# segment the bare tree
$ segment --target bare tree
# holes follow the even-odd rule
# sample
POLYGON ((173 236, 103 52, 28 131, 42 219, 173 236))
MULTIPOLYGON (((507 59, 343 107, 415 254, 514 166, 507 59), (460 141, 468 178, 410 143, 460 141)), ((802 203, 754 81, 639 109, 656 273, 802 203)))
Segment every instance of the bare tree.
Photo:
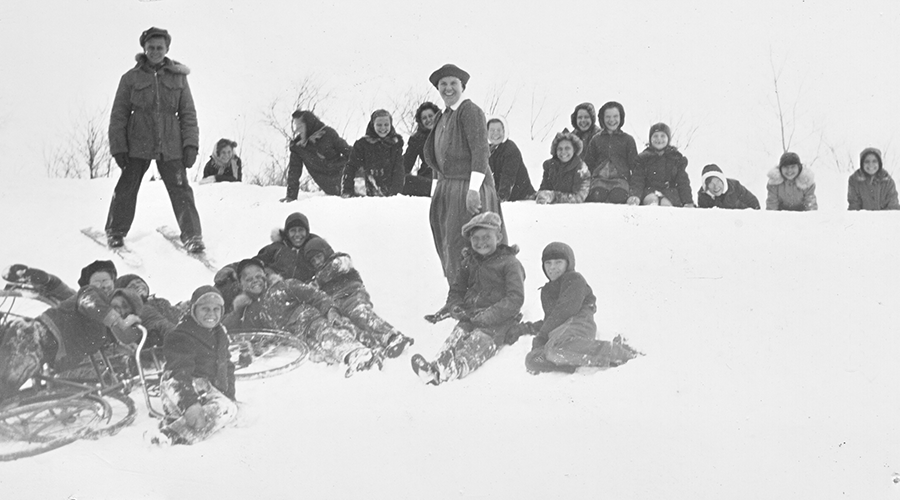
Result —
POLYGON ((786 152, 790 150, 797 127, 797 110, 799 101, 799 97, 802 93, 802 85, 798 90, 797 97, 793 99, 793 103, 790 106, 790 111, 786 110, 787 105, 782 102, 782 90, 780 86, 781 79, 784 68, 784 62, 776 70, 774 56, 770 47, 770 64, 775 100, 776 113, 779 124, 782 152, 786 152))
POLYGON ((530 103, 530 134, 531 140, 535 140, 544 141, 559 118, 560 114, 558 107, 555 111, 551 112, 545 110, 547 98, 545 94, 538 100, 536 88, 533 88, 530 103))
MULTIPOLYGON (((261 142, 257 148, 264 154, 265 159, 254 172, 247 174, 247 183, 261 185, 287 185, 287 169, 290 157, 289 148, 290 142, 293 138, 292 121, 291 115, 294 110, 301 109, 315 112, 317 106, 331 97, 330 91, 326 91, 323 85, 312 76, 306 76, 295 85, 289 98, 277 97, 272 100, 263 112, 261 122, 269 132, 275 132, 275 146, 271 142, 261 142)), ((304 171, 301 181, 301 190, 310 191, 317 185, 308 178, 308 172, 304 171)))
POLYGON ((693 123, 686 119, 685 113, 681 112, 677 117, 670 116, 668 121, 666 122, 670 127, 672 137, 669 138, 670 144, 678 147, 683 153, 690 147, 693 137, 701 126, 693 123))
POLYGON ((92 112, 82 111, 69 129, 69 134, 63 137, 62 142, 55 145, 44 155, 45 166, 48 176, 52 177, 75 178, 91 178, 108 177, 111 172, 112 158, 109 152, 108 137, 108 115, 106 107, 92 112))
POLYGON ((509 101, 504 102, 508 81, 503 82, 495 85, 489 89, 485 96, 484 104, 486 115, 491 116, 509 116, 516 102, 518 94, 518 88, 509 101))
POLYGON ((411 86, 403 93, 398 98, 392 99, 394 124, 398 132, 407 137, 411 136, 415 133, 417 126, 415 119, 415 112, 422 103, 431 100, 431 91, 417 86, 411 86))

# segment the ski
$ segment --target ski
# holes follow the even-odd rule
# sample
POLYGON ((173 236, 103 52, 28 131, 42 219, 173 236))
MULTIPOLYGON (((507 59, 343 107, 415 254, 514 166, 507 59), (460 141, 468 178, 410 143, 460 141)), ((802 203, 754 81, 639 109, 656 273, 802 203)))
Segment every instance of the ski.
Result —
POLYGON ((186 251, 180 237, 180 233, 169 226, 160 226, 156 230, 169 241, 172 245, 185 254, 197 260, 210 270, 215 272, 219 270, 219 266, 206 255, 205 252, 191 253, 186 251))
POLYGON ((143 265, 142 259, 126 245, 118 248, 110 248, 107 243, 107 236, 105 232, 91 227, 81 229, 81 233, 88 237, 93 241, 112 252, 125 262, 125 264, 133 268, 141 268, 143 265))

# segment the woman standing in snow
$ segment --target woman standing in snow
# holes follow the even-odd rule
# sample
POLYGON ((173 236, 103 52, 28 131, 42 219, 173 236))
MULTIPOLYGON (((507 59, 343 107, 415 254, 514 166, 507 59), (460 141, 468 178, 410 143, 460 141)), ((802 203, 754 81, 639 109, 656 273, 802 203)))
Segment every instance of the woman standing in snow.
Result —
POLYGON ((766 209, 780 211, 817 211, 817 202, 815 192, 815 181, 812 171, 808 168, 804 168, 798 155, 792 152, 786 152, 780 157, 779 165, 768 173, 766 209))
POLYGON ((499 116, 490 118, 487 123, 489 148, 490 152, 489 163, 501 202, 533 199, 535 192, 531 182, 519 148, 513 141, 508 139, 509 134, 506 120, 499 116))
POLYGON ((382 108, 372 113, 365 135, 355 142, 348 162, 343 174, 343 182, 342 197, 354 196, 354 180, 360 171, 364 177, 367 196, 390 196, 400 193, 403 187, 404 177, 402 153, 403 149, 403 139, 394 129, 390 113, 382 108))
POLYGON ((898 193, 893 179, 883 168, 881 151, 875 148, 865 148, 860 155, 860 168, 849 177, 848 196, 849 210, 900 210, 900 203, 898 203, 898 193))
MULTIPOLYGON (((475 215, 483 211, 495 212, 501 216, 500 205, 489 163, 489 152, 485 116, 479 107, 463 96, 463 92, 469 79, 468 73, 452 64, 446 64, 432 73, 428 79, 440 93, 446 108, 436 119, 436 124, 427 139, 424 148, 425 160, 437 173, 437 184, 433 194, 430 212, 430 220, 434 241, 447 281, 452 284, 461 266, 462 252, 468 243, 462 235, 462 227, 475 215)), ((506 244, 507 238, 503 223, 501 243, 506 244)))
POLYGON ((415 116, 417 127, 414 133, 409 139, 403 158, 406 175, 403 194, 414 196, 430 196, 433 173, 431 166, 424 159, 424 145, 435 123, 436 118, 441 108, 430 102, 423 102, 416 111, 415 116), (418 170, 414 173, 412 172, 418 160, 419 164, 418 170))

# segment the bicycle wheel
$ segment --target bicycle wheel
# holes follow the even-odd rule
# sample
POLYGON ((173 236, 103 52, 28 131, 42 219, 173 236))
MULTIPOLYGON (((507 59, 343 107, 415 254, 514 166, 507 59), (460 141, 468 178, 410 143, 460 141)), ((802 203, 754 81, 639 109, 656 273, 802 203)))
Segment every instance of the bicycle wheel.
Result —
POLYGON ((9 402, 0 412, 0 461, 9 461, 42 453, 58 448, 87 435, 94 427, 103 423, 112 413, 109 404, 102 398, 96 396, 62 391, 47 391, 9 402))
POLYGON ((123 428, 129 425, 134 421, 137 412, 135 404, 131 397, 125 394, 118 392, 113 392, 102 395, 110 414, 105 419, 105 425, 101 422, 94 426, 84 437, 88 439, 97 439, 104 436, 111 436, 116 434, 123 428))
POLYGON ((309 349, 305 342, 283 331, 259 329, 253 330, 235 330, 229 332, 231 358, 236 367, 235 376, 236 380, 250 380, 270 377, 291 371, 299 366, 306 359, 309 349))

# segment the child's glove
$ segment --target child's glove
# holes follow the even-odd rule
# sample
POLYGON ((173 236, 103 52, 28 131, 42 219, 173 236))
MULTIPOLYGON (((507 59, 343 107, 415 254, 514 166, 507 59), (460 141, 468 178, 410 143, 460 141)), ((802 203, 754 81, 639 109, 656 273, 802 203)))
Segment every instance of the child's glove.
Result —
POLYGON ((126 326, 129 327, 133 326, 133 325, 141 323, 141 320, 139 316, 133 314, 129 314, 123 321, 126 326))
POLYGON ((479 192, 471 189, 468 189, 466 196, 466 208, 470 215, 475 215, 481 212, 482 205, 481 204, 481 197, 479 192))
POLYGON ((234 268, 230 267, 225 267, 217 272, 214 278, 214 282, 217 286, 239 281, 238 277, 234 268))
POLYGON ((471 321, 471 319, 467 311, 466 311, 460 306, 456 305, 451 308, 449 315, 453 318, 458 321, 471 321))
POLYGON ((450 316, 449 312, 445 306, 435 313, 426 315, 424 317, 425 320, 433 324, 443 320, 450 316))
POLYGON ((200 403, 195 403, 186 410, 183 415, 186 424, 195 430, 200 430, 206 427, 207 423, 207 418, 200 403))
POLYGON ((233 310, 239 311, 245 308, 251 304, 253 300, 249 296, 244 293, 241 293, 234 298, 233 303, 233 310))
POLYGON ((554 191, 550 190, 542 190, 537 193, 535 197, 536 204, 552 204, 554 200, 555 196, 554 191))
POLYGON ((215 183, 217 179, 213 176, 209 176, 201 179, 201 180, 197 183, 202 185, 204 184, 215 183))
POLYGON ((625 202, 629 205, 639 205, 640 203, 640 199, 636 196, 630 196, 625 202))
POLYGON ((522 322, 511 327, 506 333, 505 342, 508 345, 513 345, 522 335, 534 335, 536 332, 532 322, 522 322))
POLYGON ((695 207, 694 203, 690 202, 683 204, 684 209, 685 208, 695 208, 695 207))

